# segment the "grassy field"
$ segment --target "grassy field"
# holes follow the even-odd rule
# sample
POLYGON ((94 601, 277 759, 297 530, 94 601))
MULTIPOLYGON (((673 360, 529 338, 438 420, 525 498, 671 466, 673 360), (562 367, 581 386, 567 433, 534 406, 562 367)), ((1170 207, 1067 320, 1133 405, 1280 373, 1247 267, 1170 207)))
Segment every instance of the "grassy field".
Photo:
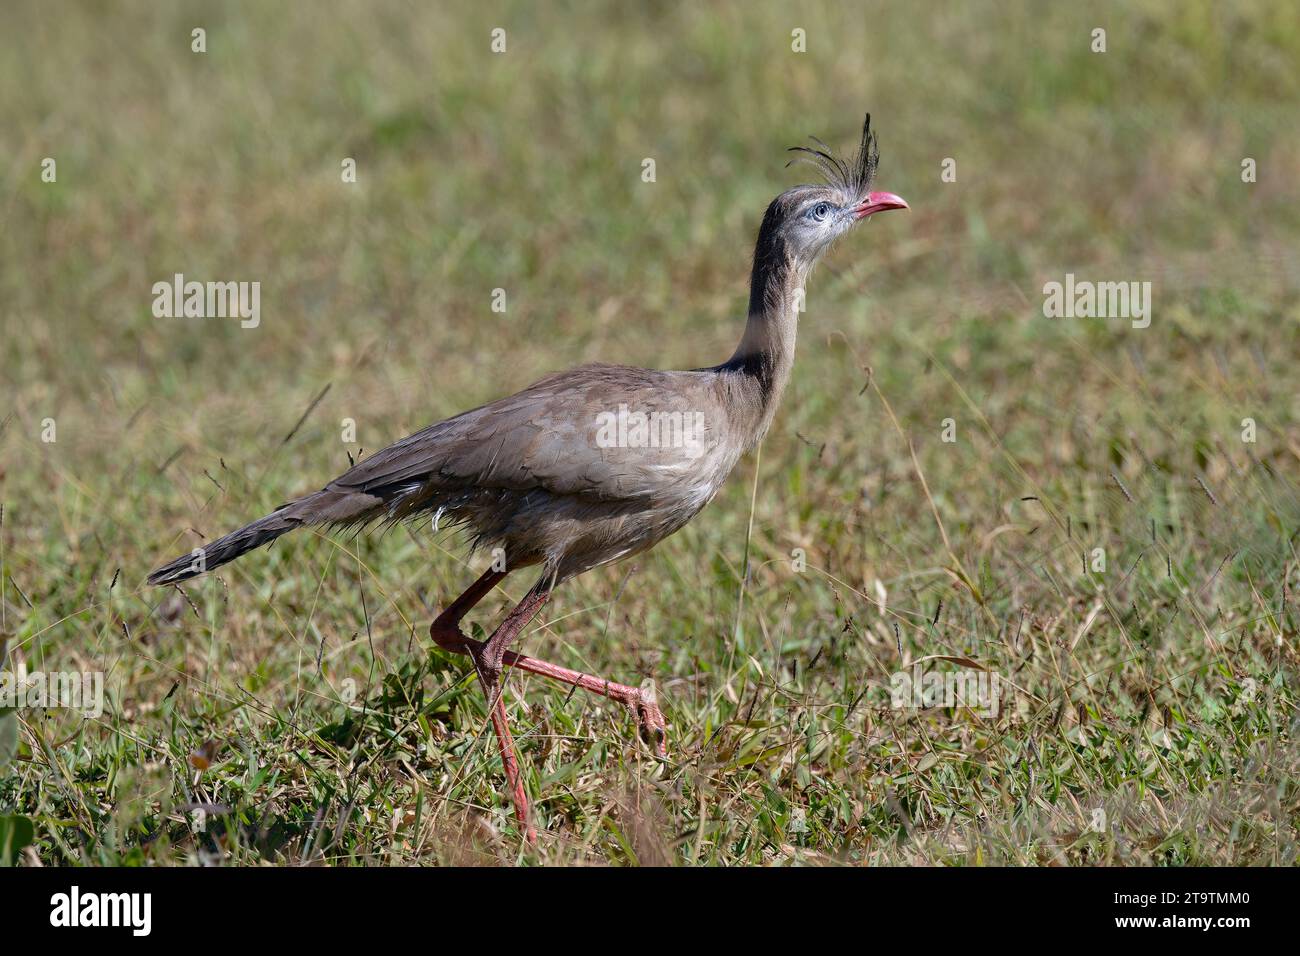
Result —
MULTIPOLYGON (((33 830, 20 864, 1294 864, 1298 847, 1297 594, 1300 589, 1300 78, 1300 8, 1288 3, 1203 3, 1071 4, 640 4, 633 8, 483 4, 11 4, 0 59, 0 342, 0 628, 9 672, 103 672, 104 713, 18 707, 0 720, 0 831, 33 830), (424 527, 368 537, 299 533, 179 590, 144 586, 151 567, 307 491, 412 430, 586 360, 688 369, 725 360, 740 335, 753 239, 766 202, 802 177, 783 151, 811 133, 847 149, 869 109, 881 139, 880 185, 912 203, 844 240, 812 278, 794 377, 772 434, 693 524, 645 557, 589 574, 563 589, 522 641, 529 653, 629 682, 654 677, 670 724, 670 760, 653 760, 621 709, 519 674, 507 686, 542 841, 526 849, 498 788, 501 766, 468 660, 431 650, 427 623, 489 560, 424 527), (261 320, 155 318, 151 285, 180 272, 188 278, 261 282, 261 320), (1043 317, 1043 284, 1065 278, 1152 282, 1152 321, 1043 317), (1008 691, 999 708, 895 706, 895 674, 994 674, 1008 691)), ((510 577, 471 617, 487 628, 532 582, 510 577)))

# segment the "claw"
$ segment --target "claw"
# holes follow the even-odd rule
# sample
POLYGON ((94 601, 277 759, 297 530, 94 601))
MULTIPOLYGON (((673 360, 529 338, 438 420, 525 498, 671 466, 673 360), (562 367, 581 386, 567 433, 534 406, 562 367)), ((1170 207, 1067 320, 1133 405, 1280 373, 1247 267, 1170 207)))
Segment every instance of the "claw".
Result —
POLYGON ((652 679, 646 678, 639 687, 635 708, 642 737, 660 759, 666 758, 668 754, 667 745, 666 722, 658 706, 656 685, 652 679))

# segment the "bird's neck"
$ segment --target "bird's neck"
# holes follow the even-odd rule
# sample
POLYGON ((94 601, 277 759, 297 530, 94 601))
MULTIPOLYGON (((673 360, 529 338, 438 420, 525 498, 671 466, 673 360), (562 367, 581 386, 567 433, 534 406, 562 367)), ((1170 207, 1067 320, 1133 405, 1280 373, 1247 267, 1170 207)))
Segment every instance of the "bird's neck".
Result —
POLYGON ((750 432, 748 445, 756 444, 766 433, 771 424, 793 368, 798 318, 807 271, 788 255, 780 243, 766 242, 761 234, 752 272, 749 311, 743 335, 732 357, 722 368, 745 377, 746 390, 752 394, 746 430, 750 432))

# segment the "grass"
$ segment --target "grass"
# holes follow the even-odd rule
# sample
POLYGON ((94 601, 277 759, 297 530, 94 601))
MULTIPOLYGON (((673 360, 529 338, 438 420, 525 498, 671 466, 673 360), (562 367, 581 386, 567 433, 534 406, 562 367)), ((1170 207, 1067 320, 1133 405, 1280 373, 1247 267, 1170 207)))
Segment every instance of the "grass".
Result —
MULTIPOLYGON (((104 672, 107 707, 96 720, 65 710, 16 710, 0 718, 0 812, 33 821, 24 864, 467 863, 1294 864, 1299 803, 1296 699, 1300 422, 1296 376, 1300 12, 1284 3, 1103 5, 911 4, 536 9, 530 4, 281 6, 198 4, 13 8, 1 67, 0 298, 6 359, 0 432, 0 629, 11 669, 104 672), (150 567, 306 491, 411 430, 586 360, 688 368, 723 360, 739 335, 752 240, 765 202, 796 180, 781 150, 811 133, 847 148, 867 108, 882 136, 881 184, 913 203, 843 241, 811 281, 795 376, 771 435, 692 525, 637 561, 594 572, 564 588, 523 641, 530 653, 626 681, 654 677, 670 723, 670 761, 652 761, 618 708, 515 674, 508 691, 543 840, 523 850, 506 804, 482 701, 465 661, 430 649, 428 620, 483 567, 451 540, 401 528, 379 538, 295 534, 179 591, 144 587, 150 567), (1152 281, 1153 324, 1042 317, 1042 285, 1069 273, 1101 281, 1152 281), (154 319, 150 287, 173 275, 262 282, 262 321, 154 319), (1015 686, 996 717, 969 707, 894 708, 890 681, 920 661, 935 672, 982 668, 1015 686), (189 51, 194 26, 207 27, 207 54, 189 51), (340 182, 342 158, 357 159, 358 183, 340 182), (1095 26, 1107 28, 1107 53, 1088 49, 1095 26), (808 53, 790 52, 793 28, 806 29, 808 53), (57 159, 57 183, 40 182, 44 157, 57 159), (507 29, 507 53, 488 49, 496 26, 507 29), (1242 183, 1242 158, 1257 160, 1258 182, 1242 183)), ((531 582, 512 576, 473 616, 487 627, 531 582)))

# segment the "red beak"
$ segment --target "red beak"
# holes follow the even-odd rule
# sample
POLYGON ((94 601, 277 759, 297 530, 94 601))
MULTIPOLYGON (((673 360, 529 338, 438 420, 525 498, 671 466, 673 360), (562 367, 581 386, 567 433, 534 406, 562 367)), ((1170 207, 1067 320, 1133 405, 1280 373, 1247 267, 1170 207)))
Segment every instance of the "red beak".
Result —
POLYGON ((906 209, 910 208, 904 199, 894 194, 887 192, 871 192, 863 203, 856 208, 856 217, 860 219, 865 218, 877 212, 896 209, 906 209))

